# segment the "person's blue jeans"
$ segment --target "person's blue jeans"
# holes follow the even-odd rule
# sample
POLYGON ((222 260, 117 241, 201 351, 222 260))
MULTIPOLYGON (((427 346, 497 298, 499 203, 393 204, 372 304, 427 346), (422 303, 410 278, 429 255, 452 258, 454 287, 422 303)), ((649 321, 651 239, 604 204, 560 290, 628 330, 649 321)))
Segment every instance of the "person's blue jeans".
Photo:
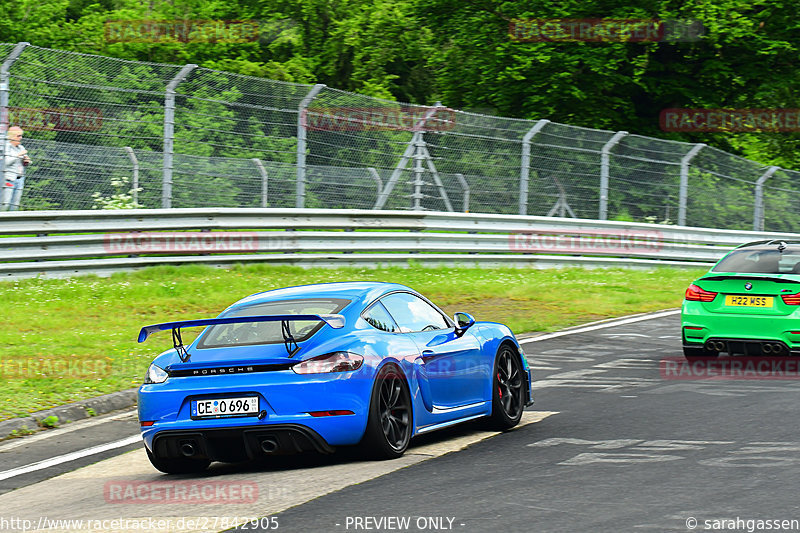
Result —
POLYGON ((19 176, 15 182, 13 187, 9 204, 9 211, 13 211, 19 208, 25 180, 25 176, 19 176))
POLYGON ((3 179, 1 184, 2 188, 0 191, 0 211, 10 211, 17 210, 19 207, 22 193, 24 186, 24 176, 21 176, 12 182, 11 180, 3 179), (6 184, 13 183, 10 187, 6 184))

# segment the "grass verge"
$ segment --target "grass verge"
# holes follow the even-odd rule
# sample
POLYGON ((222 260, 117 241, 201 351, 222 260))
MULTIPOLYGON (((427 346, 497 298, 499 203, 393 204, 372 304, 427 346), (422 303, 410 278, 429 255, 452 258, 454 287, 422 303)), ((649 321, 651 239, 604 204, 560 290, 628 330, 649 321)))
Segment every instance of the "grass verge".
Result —
POLYGON ((159 267, 105 278, 82 277, 59 280, 31 279, 0 283, 0 291, 4 320, 0 333, 0 377, 4 382, 0 396, 0 420, 24 415, 34 411, 139 385, 151 357, 172 346, 168 333, 158 334, 141 346, 135 340, 142 325, 178 319, 212 317, 233 302, 252 293, 287 286, 324 282, 362 280, 390 281, 405 284, 425 294, 451 315, 456 311, 468 311, 478 319, 506 322, 515 332, 550 331, 588 321, 679 306, 686 286, 703 270, 659 268, 651 271, 619 269, 509 269, 396 267, 371 269, 309 269, 263 265, 247 265, 225 270, 199 266, 159 267))

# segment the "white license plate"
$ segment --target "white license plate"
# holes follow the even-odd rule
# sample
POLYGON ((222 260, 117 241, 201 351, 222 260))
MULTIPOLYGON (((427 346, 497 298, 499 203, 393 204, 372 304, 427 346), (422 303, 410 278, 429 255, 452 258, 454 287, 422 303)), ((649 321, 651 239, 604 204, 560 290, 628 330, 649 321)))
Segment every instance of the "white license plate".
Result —
POLYGON ((243 397, 222 398, 195 400, 191 400, 191 418, 195 419, 228 417, 239 416, 253 416, 258 414, 259 410, 259 401, 257 396, 243 397))

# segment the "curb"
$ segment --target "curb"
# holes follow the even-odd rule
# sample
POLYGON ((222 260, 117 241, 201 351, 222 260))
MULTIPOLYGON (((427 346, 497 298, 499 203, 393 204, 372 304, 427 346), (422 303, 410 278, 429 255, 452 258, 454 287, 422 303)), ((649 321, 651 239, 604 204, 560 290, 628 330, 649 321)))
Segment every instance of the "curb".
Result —
POLYGON ((14 431, 21 431, 25 429, 32 431, 41 431, 40 421, 50 416, 56 416, 59 420, 59 425, 63 425, 67 421, 75 421, 135 406, 137 402, 137 387, 96 397, 57 407, 35 412, 26 417, 10 419, 0 422, 0 440, 8 436, 14 431), (94 412, 90 416, 89 408, 94 412))

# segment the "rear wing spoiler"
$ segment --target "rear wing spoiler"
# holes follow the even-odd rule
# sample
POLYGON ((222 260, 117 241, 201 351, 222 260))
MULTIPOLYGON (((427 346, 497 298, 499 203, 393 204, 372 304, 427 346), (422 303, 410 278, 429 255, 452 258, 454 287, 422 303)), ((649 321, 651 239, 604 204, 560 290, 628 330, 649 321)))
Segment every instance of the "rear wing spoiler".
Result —
POLYGON ((153 333, 159 331, 172 330, 173 344, 183 362, 187 361, 189 356, 182 342, 180 329, 186 327, 194 327, 238 323, 263 322, 282 322, 282 330, 287 351, 291 357, 298 349, 297 343, 292 336, 288 327, 288 322, 293 321, 319 320, 324 322, 335 329, 343 328, 345 324, 344 316, 337 314, 289 314, 285 315, 263 315, 220 318, 198 319, 163 323, 146 326, 141 329, 138 338, 139 343, 143 342, 153 333))

